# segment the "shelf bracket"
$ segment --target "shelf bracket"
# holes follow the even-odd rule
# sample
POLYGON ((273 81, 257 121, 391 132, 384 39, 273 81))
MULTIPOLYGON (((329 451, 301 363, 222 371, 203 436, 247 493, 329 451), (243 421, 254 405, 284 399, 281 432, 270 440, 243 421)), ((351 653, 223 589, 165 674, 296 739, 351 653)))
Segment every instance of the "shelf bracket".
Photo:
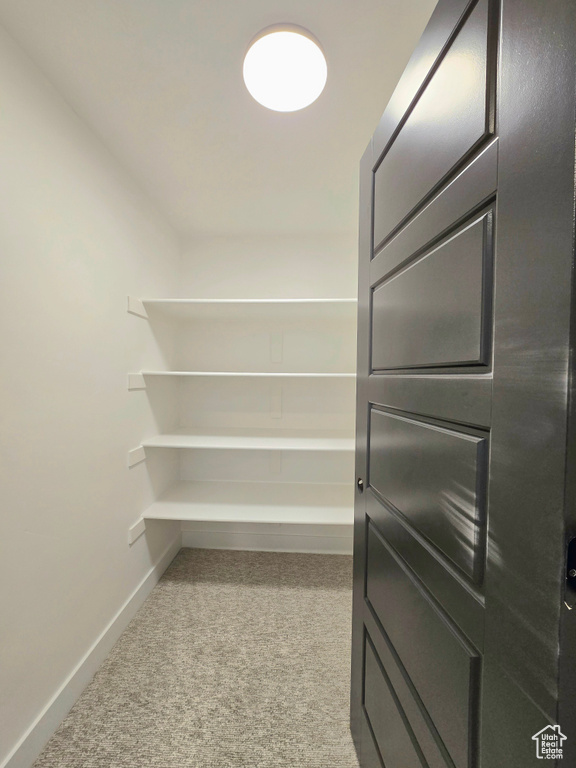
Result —
POLYGON ((148 315, 143 303, 140 299, 129 295, 127 298, 127 309, 128 313, 141 317, 148 320, 148 315))
POLYGON ((271 386, 270 401, 271 418, 276 419, 282 419, 282 389, 281 385, 274 384, 271 386))
POLYGON ((146 389, 146 383, 143 374, 139 373, 128 373, 128 390, 142 390, 146 389))
POLYGON ((282 451, 271 451, 269 457, 269 468, 271 476, 279 477, 282 473, 282 451))
POLYGON ((270 358, 272 363, 281 363, 283 360, 283 332, 271 332, 270 335, 270 358))
POLYGON ((142 517, 128 529, 128 544, 131 545, 145 532, 146 526, 146 520, 142 517))
POLYGON ((146 460, 145 450, 143 446, 140 446, 134 449, 133 449, 128 452, 128 469, 146 460))

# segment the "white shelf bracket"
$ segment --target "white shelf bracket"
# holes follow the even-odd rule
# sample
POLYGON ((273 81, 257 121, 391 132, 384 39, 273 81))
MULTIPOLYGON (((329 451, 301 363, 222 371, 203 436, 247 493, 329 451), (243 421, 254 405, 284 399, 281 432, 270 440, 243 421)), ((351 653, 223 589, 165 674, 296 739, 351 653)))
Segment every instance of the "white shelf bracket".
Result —
POLYGON ((143 446, 140 446, 134 449, 133 449, 128 452, 128 459, 127 463, 129 468, 130 468, 146 460, 145 450, 143 446))
POLYGON ((128 313, 147 319, 148 315, 144 306, 143 302, 139 299, 135 297, 129 295, 127 298, 127 309, 128 313))
POLYGON ((271 388, 270 400, 271 418, 276 419, 282 419, 282 389, 281 385, 272 385, 271 388))
POLYGON ((128 390, 142 390, 146 389, 146 383, 143 374, 139 373, 128 373, 128 390))
POLYGON ((279 477, 282 473, 282 451, 271 451, 269 457, 269 468, 271 476, 279 477))
POLYGON ((270 334, 270 358, 272 363, 281 363, 283 360, 283 332, 274 332, 270 334))
POLYGON ((128 530, 128 544, 131 545, 145 532, 146 526, 146 521, 141 517, 137 522, 132 525, 128 530))

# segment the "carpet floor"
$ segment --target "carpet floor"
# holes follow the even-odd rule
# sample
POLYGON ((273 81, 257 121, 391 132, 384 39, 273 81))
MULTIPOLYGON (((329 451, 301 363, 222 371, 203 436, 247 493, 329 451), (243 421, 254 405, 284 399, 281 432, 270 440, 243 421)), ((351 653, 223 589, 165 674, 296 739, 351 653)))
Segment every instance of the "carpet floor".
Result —
POLYGON ((348 726, 351 605, 351 557, 341 556, 182 549, 36 762, 36 768, 358 768, 348 726))

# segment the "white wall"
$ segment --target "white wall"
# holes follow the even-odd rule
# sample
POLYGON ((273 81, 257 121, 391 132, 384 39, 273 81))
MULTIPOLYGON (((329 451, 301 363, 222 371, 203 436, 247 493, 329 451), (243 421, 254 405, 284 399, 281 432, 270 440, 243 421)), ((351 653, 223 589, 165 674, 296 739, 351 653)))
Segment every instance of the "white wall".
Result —
POLYGON ((170 364, 170 344, 155 339, 147 323, 126 313, 126 294, 168 295, 174 290, 180 249, 174 233, 133 183, 4 32, 0 33, 0 441, 0 766, 144 577, 179 536, 179 523, 148 524, 147 533, 130 548, 127 544, 127 528, 172 479, 176 468, 167 454, 128 470, 125 455, 145 435, 158 432, 156 421, 170 416, 150 410, 145 392, 127 392, 126 373, 143 367, 165 367, 170 364))
POLYGON ((357 293, 357 233, 345 234, 309 235, 305 234, 248 236, 199 236, 185 243, 178 289, 180 297, 210 298, 338 298, 355 297, 357 293))

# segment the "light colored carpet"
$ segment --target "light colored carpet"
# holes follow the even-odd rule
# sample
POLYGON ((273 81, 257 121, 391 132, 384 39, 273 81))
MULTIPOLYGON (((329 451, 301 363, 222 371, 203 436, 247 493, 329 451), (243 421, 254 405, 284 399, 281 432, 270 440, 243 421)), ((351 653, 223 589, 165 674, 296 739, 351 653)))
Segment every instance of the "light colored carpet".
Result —
POLYGON ((182 549, 92 681, 36 762, 35 768, 358 768, 348 728, 349 686, 349 642, 351 619, 351 557, 340 556, 182 549))

